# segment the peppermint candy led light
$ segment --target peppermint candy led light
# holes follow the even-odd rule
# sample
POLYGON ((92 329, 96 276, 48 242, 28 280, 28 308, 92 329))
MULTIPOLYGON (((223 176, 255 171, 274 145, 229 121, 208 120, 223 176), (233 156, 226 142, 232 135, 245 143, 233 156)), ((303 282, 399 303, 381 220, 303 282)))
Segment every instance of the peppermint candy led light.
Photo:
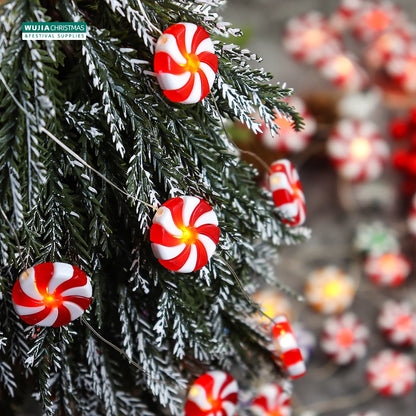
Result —
POLYGON ((412 198, 411 204, 407 220, 407 224, 409 231, 412 235, 416 236, 416 193, 412 198))
POLYGON ((287 51, 296 59, 302 62, 313 64, 326 57, 341 51, 342 47, 339 38, 323 15, 315 11, 292 18, 286 26, 283 38, 283 44, 287 51))
POLYGON ((293 164, 288 159, 281 159, 272 163, 269 173, 269 186, 272 193, 275 205, 279 210, 284 218, 282 221, 291 226, 296 226, 304 223, 306 216, 305 198, 299 176, 293 164))
POLYGON ((238 397, 238 386, 234 378, 225 372, 217 370, 208 372, 197 379, 189 391, 184 411, 186 416, 234 416, 238 397))
POLYGON ((332 28, 336 31, 342 32, 351 28, 352 25, 357 16, 364 6, 365 0, 342 0, 337 8, 331 16, 329 21, 332 28))
POLYGON ((305 297, 310 306, 319 312, 326 314, 332 314, 342 312, 351 305, 356 291, 353 280, 344 272, 340 269, 334 266, 327 266, 316 270, 309 275, 305 287, 305 297))
POLYGON ((320 344, 322 349, 329 358, 335 363, 339 365, 344 365, 349 364, 363 357, 366 353, 369 336, 369 332, 366 326, 352 313, 348 313, 337 317, 329 318, 324 325, 320 344))
POLYGON ((154 70, 156 73, 158 81, 166 97, 171 101, 186 104, 192 104, 201 101, 209 92, 213 84, 218 67, 218 59, 215 54, 214 45, 205 29, 192 23, 178 23, 165 30, 158 40, 156 45, 154 61, 154 70))
POLYGON ((291 398, 278 383, 271 383, 265 385, 260 388, 250 407, 252 413, 257 416, 291 416, 291 398))
POLYGON ((384 303, 379 315, 377 322, 379 328, 388 341, 397 346, 406 347, 416 345, 416 314, 410 303, 404 301, 400 302, 397 302, 389 300, 384 303))
POLYGON ((382 172, 384 166, 387 162, 389 154, 388 146, 385 140, 381 136, 375 124, 367 121, 351 120, 346 119, 339 122, 335 127, 330 135, 327 145, 327 151, 333 165, 341 176, 350 181, 361 181, 372 180, 378 177, 382 172))
POLYGON ((154 217, 150 232, 151 245, 153 253, 160 263, 169 270, 181 273, 189 273, 198 270, 207 264, 214 252, 218 243, 220 231, 218 227, 218 220, 216 215, 209 204, 200 198, 192 196, 182 196, 170 199, 160 207, 154 217))
POLYGON ((39 264, 23 272, 14 285, 12 293, 12 298, 14 309, 21 319, 31 325, 59 327, 65 325, 81 316, 91 303, 92 289, 90 280, 80 268, 64 263, 56 262, 39 264))
POLYGON ((284 367, 291 379, 296 379, 303 376, 306 372, 306 367, 300 350, 292 329, 287 317, 283 315, 279 315, 274 320, 274 325, 272 329, 273 340, 284 367))
POLYGON ((392 57, 392 58, 388 63, 386 67, 387 72, 393 79, 405 92, 412 93, 416 92, 416 45, 414 42, 413 46, 407 50, 404 54, 392 57))
POLYGON ((367 365, 366 373, 368 381, 371 387, 380 393, 385 396, 399 396, 408 393, 414 386, 416 378, 416 372, 415 365, 412 359, 406 355, 390 350, 383 350, 370 360, 367 365))
POLYGON ((409 274, 411 269, 411 262, 402 254, 392 252, 394 253, 386 253, 378 256, 376 255, 370 255, 366 258, 364 266, 365 273, 371 281, 377 285, 384 286, 395 287, 400 285, 405 281, 409 274))
POLYGON ((263 145, 273 150, 285 152, 299 152, 305 149, 310 142, 312 135, 316 132, 317 124, 315 120, 307 108, 306 105, 302 99, 298 97, 292 96, 286 101, 289 105, 293 106, 303 119, 305 126, 301 131, 295 131, 293 125, 293 121, 291 118, 287 119, 277 115, 274 122, 279 128, 279 134, 272 133, 271 129, 263 123, 261 128, 262 132, 258 134, 258 136, 263 145))

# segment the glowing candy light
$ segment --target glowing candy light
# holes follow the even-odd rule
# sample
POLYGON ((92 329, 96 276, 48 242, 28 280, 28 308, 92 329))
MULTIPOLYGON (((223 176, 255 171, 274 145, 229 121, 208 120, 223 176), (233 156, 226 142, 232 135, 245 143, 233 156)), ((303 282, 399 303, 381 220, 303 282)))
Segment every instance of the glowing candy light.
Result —
POLYGON ((375 179, 380 175, 388 159, 389 151, 387 144, 382 138, 375 124, 367 121, 351 120, 342 120, 336 126, 330 135, 327 145, 327 151, 331 161, 340 175, 346 179, 352 181, 362 181, 375 179))
POLYGON ((366 326, 352 313, 348 313, 338 317, 330 318, 325 322, 322 334, 321 345, 322 349, 329 357, 333 362, 339 365, 346 365, 363 357, 367 350, 369 332, 366 326))
POLYGON ((375 356, 368 362, 366 373, 370 386, 380 393, 385 396, 399 396, 408 393, 414 386, 416 379, 416 369, 412 359, 406 355, 389 350, 383 350, 375 356))
POLYGON ((300 225, 304 223, 306 216, 305 198, 299 176, 293 164, 288 159, 281 159, 272 163, 269 174, 269 186, 272 193, 274 202, 276 206, 285 218, 281 221, 291 226, 300 225))
POLYGON ((386 68, 388 73, 397 83, 403 90, 409 93, 413 93, 416 92, 416 46, 414 45, 407 50, 405 54, 394 56, 388 63, 386 68))
POLYGON ((213 84, 218 67, 218 59, 215 53, 214 46, 207 32, 203 28, 192 23, 178 23, 168 28, 159 38, 156 45, 154 63, 154 69, 156 73, 158 81, 166 97, 171 101, 186 104, 192 104, 201 101, 209 92, 213 84))
POLYGON ((23 272, 14 285, 12 293, 13 306, 22 320, 31 325, 59 327, 65 325, 81 316, 88 307, 91 301, 92 291, 90 280, 80 268, 64 263, 57 262, 39 264, 23 272))
POLYGON ((378 317, 377 323, 383 334, 392 344, 399 346, 409 346, 416 345, 416 314, 410 303, 403 301, 404 302, 386 301, 383 306, 378 317))
POLYGON ((234 378, 225 372, 217 370, 208 372, 197 379, 189 391, 184 411, 186 416, 234 416, 238 397, 238 386, 234 378))
POLYGON ((291 416, 291 401, 290 397, 279 384, 275 383, 265 385, 260 388, 250 407, 252 413, 257 416, 291 416))
POLYGON ((365 272, 371 281, 377 285, 395 287, 401 285, 406 279, 410 272, 411 266, 410 262, 403 254, 395 253, 386 253, 379 256, 373 255, 368 256, 365 262, 364 267, 365 272))
POLYGON ((348 275, 338 268, 334 266, 328 266, 316 270, 310 274, 307 280, 305 288, 305 296, 308 303, 315 309, 320 312, 327 314, 339 313, 345 310, 352 302, 355 292, 355 286, 353 281, 348 275))
POLYGON ((296 379, 306 374, 306 367, 302 355, 290 324, 286 316, 280 315, 274 319, 275 324, 272 329, 273 339, 277 349, 277 351, 284 366, 288 374, 291 379, 296 379))
MULTIPOLYGON (((283 314, 289 317, 291 317, 293 313, 292 308, 290 303, 285 296, 274 288, 266 288, 256 292, 253 296, 253 300, 260 305, 261 310, 269 317, 273 319, 277 316, 283 314)), ((270 320, 263 315, 259 314, 256 314, 256 318, 258 322, 262 325, 266 327, 270 324, 270 320)))
POLYGON ((163 266, 170 270, 182 273, 187 273, 198 270, 206 265, 215 250, 219 240, 220 231, 218 227, 218 218, 208 203, 199 198, 191 196, 182 196, 170 199, 159 208, 153 219, 153 223, 150 230, 150 237, 152 250, 155 256, 163 266))

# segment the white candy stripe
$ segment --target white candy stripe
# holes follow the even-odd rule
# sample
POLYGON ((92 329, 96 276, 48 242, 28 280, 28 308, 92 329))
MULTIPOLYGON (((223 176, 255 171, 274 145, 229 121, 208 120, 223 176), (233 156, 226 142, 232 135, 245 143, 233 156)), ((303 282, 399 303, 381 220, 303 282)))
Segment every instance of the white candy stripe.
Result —
POLYGON ((31 307, 24 306, 20 305, 18 305, 14 303, 14 308, 17 314, 20 315, 31 315, 39 312, 45 309, 45 306, 31 307))
POLYGON ((69 280, 73 277, 74 270, 72 266, 68 264, 56 262, 57 263, 53 263, 54 268, 54 272, 48 286, 48 293, 53 294, 58 286, 69 280))
POLYGON ((214 380, 213 388, 212 390, 213 398, 217 399, 218 397, 219 399, 219 393, 221 388, 224 384, 228 375, 225 372, 221 371, 212 371, 208 373, 214 380))
MULTIPOLYGON (((222 404, 222 406, 225 411, 227 416, 233 416, 235 411, 236 405, 232 402, 228 401, 224 401, 222 404)), ((217 413, 218 416, 222 416, 224 414, 221 411, 217 413)))
POLYGON ((151 243, 152 250, 156 258, 166 260, 170 260, 176 257, 186 248, 186 244, 182 243, 176 246, 170 247, 159 244, 151 243))
POLYGON ((289 178, 288 178, 287 174, 286 174, 282 172, 278 172, 271 174, 269 180, 270 186, 270 190, 273 192, 277 190, 284 189, 288 190, 291 194, 292 192, 292 188, 289 182, 289 178))
POLYGON ((71 288, 68 289, 62 292, 61 295, 62 297, 73 296, 79 296, 88 298, 92 297, 92 288, 89 277, 88 279, 87 277, 87 281, 84 286, 79 286, 71 288))
POLYGON ((186 65, 187 60, 181 53, 178 46, 177 41, 175 36, 171 34, 162 34, 158 40, 156 47, 156 52, 164 52, 168 54, 174 61, 180 65, 186 65))
POLYGON ((212 256, 216 249, 216 244, 210 238, 205 235, 199 233, 198 238, 204 246, 207 253, 208 258, 210 258, 212 256))
POLYGON ((47 317, 42 320, 35 325, 41 326, 45 326, 46 327, 51 326, 56 322, 59 313, 58 308, 53 308, 47 317))
POLYGON ((238 391, 238 386, 236 381, 234 379, 233 381, 227 384, 227 385, 222 392, 220 396, 221 398, 225 398, 229 395, 238 391))
POLYGON ((186 104, 192 104, 200 101, 202 92, 201 81, 200 75, 196 72, 195 74, 194 72, 194 82, 192 90, 190 94, 185 100, 181 101, 181 103, 186 104))
POLYGON ((288 322, 288 318, 287 320, 286 316, 283 315, 279 315, 274 318, 274 323, 277 324, 284 322, 288 322))
POLYGON ((38 291, 35 282, 35 272, 33 267, 29 269, 29 273, 27 277, 23 278, 22 276, 25 272, 20 276, 19 280, 22 291, 28 296, 33 299, 42 301, 44 299, 43 298, 38 291))
POLYGON ((71 321, 78 318, 79 317, 84 313, 84 311, 81 307, 74 303, 69 301, 64 301, 62 304, 63 306, 67 308, 70 313, 71 317, 71 321))
POLYGON ((195 209, 199 204, 201 200, 195 197, 180 197, 183 201, 182 216, 183 223, 185 226, 189 226, 189 221, 191 216, 195 209))
POLYGON ((198 27, 198 26, 192 23, 180 23, 185 26, 185 48, 188 53, 191 53, 192 43, 195 33, 198 27))
POLYGON ((195 384, 192 388, 192 396, 188 396, 188 400, 189 400, 195 403, 201 410, 208 411, 212 409, 212 404, 208 401, 207 396, 207 392, 201 385, 195 384))
POLYGON ((218 226, 218 220, 216 215, 212 209, 211 210, 206 212, 198 217, 194 224, 195 227, 197 228, 203 225, 210 224, 217 226, 218 226))
POLYGON ((286 367, 287 369, 288 374, 293 377, 295 377, 305 373, 306 371, 306 367, 304 362, 302 361, 300 361, 292 365, 286 367))
POLYGON ((192 74, 188 71, 187 72, 177 75, 165 72, 158 74, 158 81, 162 89, 167 90, 176 90, 181 88, 186 85, 189 80, 192 74))
POLYGON ((297 349, 298 347, 297 343, 293 335, 289 333, 284 334, 277 337, 276 342, 279 347, 279 352, 282 354, 294 349, 297 349))
POLYGON ((203 62, 201 62, 200 65, 200 69, 205 75, 208 81, 209 87, 211 88, 214 82, 216 74, 211 67, 207 64, 203 62))
POLYGON ((299 208, 299 202, 297 201, 293 201, 295 202, 279 205, 279 209, 282 213, 284 217, 291 218, 293 218, 297 216, 301 211, 299 208))
POLYGON ((193 271, 194 271, 197 262, 198 256, 197 250, 195 244, 191 244, 191 250, 188 258, 184 265, 177 271, 180 273, 189 273, 193 271))
POLYGON ((203 52, 209 52, 215 54, 215 51, 213 43, 210 38, 207 38, 202 41, 199 44, 196 49, 195 54, 198 55, 203 52))
POLYGON ((156 214, 153 219, 153 223, 155 223, 159 224, 164 228, 165 228, 168 233, 178 237, 181 237, 183 233, 180 229, 178 229, 173 220, 172 215, 170 209, 164 206, 161 206, 158 210, 156 214))

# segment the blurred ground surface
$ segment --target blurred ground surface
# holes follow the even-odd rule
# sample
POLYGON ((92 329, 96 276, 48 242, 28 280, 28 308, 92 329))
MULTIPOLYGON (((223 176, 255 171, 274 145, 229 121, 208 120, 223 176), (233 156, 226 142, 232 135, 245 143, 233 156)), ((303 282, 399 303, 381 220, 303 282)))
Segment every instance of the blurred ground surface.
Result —
MULTIPOLYGON (((405 209, 397 190, 398 179, 390 170, 377 182, 353 188, 340 187, 336 176, 322 153, 298 165, 306 197, 308 213, 307 225, 312 229, 312 239, 300 246, 285 248, 276 273, 280 279, 301 292, 307 275, 316 267, 333 264, 349 271, 354 278, 361 278, 361 264, 351 246, 352 237, 357 223, 378 220, 398 230, 402 230, 405 209), (347 211, 341 206, 338 192, 342 188, 343 194, 352 198, 351 210, 347 211)), ((378 410, 382 416, 414 416, 416 407, 416 389, 403 398, 384 398, 378 395, 364 401, 368 391, 365 376, 365 366, 368 359, 380 350, 388 347, 375 325, 378 309, 383 301, 388 298, 409 300, 416 306, 415 270, 404 287, 393 289, 380 289, 373 286, 363 277, 358 293, 350 310, 369 326, 371 333, 369 351, 364 359, 355 364, 338 369, 330 365, 318 347, 309 366, 309 372, 305 377, 294 382, 295 406, 301 406, 307 409, 309 405, 328 400, 326 407, 328 416, 346 416, 355 410, 378 410), (342 409, 329 411, 336 405, 344 405, 342 409), (336 399, 352 395, 343 403, 336 399)), ((301 96, 328 101, 334 99, 334 90, 319 75, 315 69, 294 62, 283 49, 281 38, 282 30, 289 17, 315 9, 329 15, 339 2, 335 0, 229 0, 224 18, 240 28, 247 28, 251 34, 246 47, 264 58, 261 66, 274 74, 277 81, 285 82, 301 96)), ((306 305, 295 304, 297 318, 318 334, 325 317, 310 310, 306 305)), ((386 117, 395 110, 380 107, 371 118, 384 129, 386 117)), ((403 6, 412 20, 416 21, 416 2, 411 0, 393 2, 403 6)), ((400 240, 403 246, 415 261, 415 242, 405 236, 400 240)), ((293 161, 301 161, 295 157, 293 161)))

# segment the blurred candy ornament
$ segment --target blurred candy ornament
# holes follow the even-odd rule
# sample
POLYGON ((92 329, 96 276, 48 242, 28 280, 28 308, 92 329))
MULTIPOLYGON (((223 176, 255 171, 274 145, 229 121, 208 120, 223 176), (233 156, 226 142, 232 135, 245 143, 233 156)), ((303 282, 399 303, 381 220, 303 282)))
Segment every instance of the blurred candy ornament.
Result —
POLYGON ((368 121, 350 120, 345 119, 337 123, 330 135, 327 145, 327 151, 333 165, 340 175, 347 180, 356 182, 376 179, 382 172, 384 166, 387 162, 389 154, 389 149, 387 143, 381 136, 376 125, 368 121))
POLYGON ((291 400, 289 394, 288 395, 278 383, 271 383, 265 385, 260 388, 250 407, 252 413, 257 416, 291 416, 291 400))
POLYGON ((283 44, 286 50, 296 59, 304 63, 315 64, 320 60, 341 51, 342 47, 339 37, 322 14, 314 11, 290 19, 286 26, 283 38, 283 44))
POLYGON ((380 222, 374 222, 372 223, 360 223, 357 227, 354 242, 354 247, 359 251, 377 256, 389 252, 399 252, 399 243, 394 230, 386 227, 380 222))
POLYGON ((213 84, 218 67, 218 59, 215 54, 214 45, 205 29, 192 23, 179 23, 171 26, 165 30, 158 40, 156 45, 154 61, 154 69, 159 83, 166 97, 171 101, 186 104, 192 104, 201 101, 209 92, 213 84))
POLYGON ((416 43, 413 43, 412 47, 409 47, 404 54, 393 56, 386 65, 386 69, 388 74, 405 92, 410 93, 416 93, 416 43))
POLYGON ((330 17, 330 24, 333 29, 337 31, 342 32, 349 29, 360 12, 364 6, 365 1, 361 0, 342 0, 337 8, 334 12, 330 17))
POLYGON ((372 2, 363 2, 363 6, 355 16, 352 23, 352 32, 355 37, 361 41, 368 42, 373 40, 394 26, 401 26, 405 21, 405 17, 401 9, 396 5, 389 1, 374 1, 372 2))
POLYGON ((414 386, 416 378, 416 372, 415 365, 412 360, 406 355, 390 350, 383 350, 371 359, 368 363, 366 373, 368 381, 371 387, 380 393, 385 396, 399 396, 408 393, 414 386))
POLYGON ((59 327, 65 325, 81 316, 91 303, 92 289, 90 281, 86 274, 77 267, 64 263, 56 262, 54 263, 42 263, 24 271, 14 285, 12 293, 13 306, 16 312, 22 320, 31 325, 59 327))
POLYGON ((365 60, 368 66, 374 69, 384 68, 389 61, 395 57, 399 57, 407 52, 415 38, 414 28, 409 25, 403 25, 392 28, 378 36, 373 42, 369 44, 365 52, 365 60))
POLYGON ((364 89, 367 85, 369 80, 366 72, 360 65, 357 60, 353 55, 342 52, 335 54, 333 54, 321 60, 317 63, 317 67, 323 77, 332 83, 336 87, 346 92, 355 92, 364 89))
POLYGON ((378 412, 374 411, 367 411, 363 412, 355 412, 348 415, 349 416, 380 416, 382 415, 378 412))
POLYGON ((406 347, 416 345, 416 314, 410 303, 404 301, 400 302, 397 302, 389 300, 384 303, 377 320, 378 326, 388 341, 397 346, 406 347))
POLYGON ((308 362, 315 348, 316 344, 316 340, 315 336, 312 331, 307 330, 302 323, 297 322, 292 325, 293 332, 298 343, 303 358, 306 364, 308 362))
MULTIPOLYGON (((293 316, 293 312, 291 304, 285 296, 274 288, 264 288, 254 293, 253 298, 254 302, 258 303, 262 311, 268 316, 273 319, 277 316, 283 314, 289 317, 289 318, 293 316)), ((256 318, 261 325, 268 327, 271 321, 263 315, 259 314, 256 314, 256 318)))
POLYGON ((341 365, 346 365, 364 357, 367 350, 367 346, 369 337, 369 332, 366 326, 352 313, 348 313, 341 316, 329 318, 324 324, 320 345, 325 354, 336 364, 341 365))
POLYGON ((209 204, 200 198, 192 196, 183 196, 170 199, 159 208, 154 217, 150 232, 151 245, 153 253, 160 263, 169 270, 181 273, 189 273, 198 270, 207 264, 210 258, 214 253, 219 240, 220 231, 218 227, 218 220, 216 215, 209 204))
POLYGON ((402 254, 396 253, 386 253, 378 256, 376 255, 370 255, 366 258, 364 266, 365 273, 374 284, 381 286, 395 287, 400 285, 405 281, 409 274, 411 269, 411 262, 402 254))
POLYGON ((217 370, 205 373, 195 381, 188 394, 184 410, 186 416, 234 416, 238 399, 238 386, 236 381, 228 373, 217 370))
POLYGON ((288 159, 281 159, 272 163, 269 172, 269 186, 272 193, 275 205, 279 210, 284 218, 281 220, 286 224, 293 226, 300 225, 304 223, 306 216, 305 198, 299 176, 293 164, 288 159))
POLYGON ((295 108, 297 112, 301 115, 305 124, 304 128, 300 131, 295 131, 292 118, 287 119, 280 115, 276 115, 274 122, 279 128, 279 134, 273 133, 263 122, 261 127, 262 131, 258 136, 264 146, 275 151, 290 152, 299 152, 305 149, 310 142, 312 135, 316 132, 317 126, 316 121, 308 110, 305 103, 301 98, 292 95, 287 101, 287 103, 295 108))
POLYGON ((275 346, 285 369, 291 379, 296 379, 302 377, 306 372, 306 367, 302 355, 290 324, 286 316, 280 315, 274 319, 274 325, 272 329, 273 339, 275 346))
POLYGON ((356 290, 353 280, 344 272, 340 269, 334 266, 327 266, 316 270, 310 274, 307 280, 305 288, 305 296, 307 301, 310 306, 319 312, 326 314, 340 313, 350 306, 353 300, 356 290))
POLYGON ((416 236, 416 194, 414 194, 411 201, 411 204, 407 220, 407 224, 409 232, 413 235, 416 236))
POLYGON ((348 94, 340 99, 337 106, 337 112, 340 118, 350 118, 358 120, 364 120, 369 118, 379 106, 382 98, 380 91, 374 88, 367 91, 348 94))

